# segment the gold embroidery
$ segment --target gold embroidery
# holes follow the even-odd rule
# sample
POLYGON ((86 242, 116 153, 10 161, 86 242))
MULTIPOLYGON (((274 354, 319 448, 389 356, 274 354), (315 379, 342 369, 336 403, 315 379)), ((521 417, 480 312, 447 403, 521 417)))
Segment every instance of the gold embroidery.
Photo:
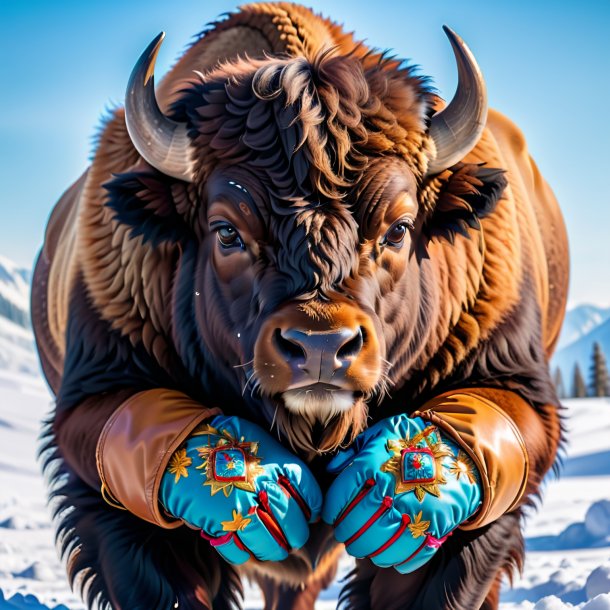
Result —
POLYGON ((430 521, 422 521, 422 511, 420 511, 411 522, 407 526, 411 532, 413 538, 418 538, 426 535, 428 529, 430 525, 430 521))
POLYGON ((208 445, 197 448, 198 453, 204 462, 195 469, 203 469, 207 480, 203 485, 211 487, 211 496, 222 491, 227 498, 235 488, 252 492, 256 490, 255 481, 258 476, 264 473, 264 469, 260 466, 261 458, 257 455, 259 447, 259 442, 246 442, 242 436, 239 441, 226 430, 220 431, 208 424, 204 424, 197 429, 194 435, 199 436, 208 435, 208 445), (218 480, 214 467, 214 456, 220 450, 227 450, 230 449, 237 449, 242 451, 245 459, 245 469, 244 480, 218 480), (212 445, 212 436, 218 437, 215 445, 212 445))
POLYGON ((224 531, 231 532, 235 532, 244 530, 247 525, 251 522, 251 518, 245 518, 241 513, 236 510, 232 510, 233 518, 231 521, 222 521, 221 524, 224 531))
POLYGON ((208 423, 203 423, 198 426, 195 429, 190 436, 216 435, 220 435, 219 431, 208 423))
POLYGON ((471 484, 476 484, 476 477, 474 473, 474 466, 468 455, 463 450, 459 450, 457 457, 454 460, 448 471, 455 476, 458 481, 462 476, 466 477, 471 484))
POLYGON ((438 431, 434 426, 429 426, 413 437, 404 439, 392 439, 387 441, 387 448, 394 456, 382 465, 381 470, 393 474, 396 480, 395 490, 396 494, 413 491, 420 502, 424 499, 426 492, 439 498, 440 494, 439 485, 445 484, 446 480, 442 472, 441 464, 444 457, 454 456, 450 448, 439 440, 431 440, 432 435, 438 431), (433 456, 436 466, 435 480, 431 482, 407 482, 403 481, 402 462, 402 453, 404 449, 413 448, 423 442, 429 448, 433 456))
POLYGON ((192 459, 186 455, 186 449, 182 448, 175 452, 170 460, 168 468, 168 472, 175 475, 174 483, 177 484, 181 476, 188 477, 188 472, 187 468, 192 464, 192 459))

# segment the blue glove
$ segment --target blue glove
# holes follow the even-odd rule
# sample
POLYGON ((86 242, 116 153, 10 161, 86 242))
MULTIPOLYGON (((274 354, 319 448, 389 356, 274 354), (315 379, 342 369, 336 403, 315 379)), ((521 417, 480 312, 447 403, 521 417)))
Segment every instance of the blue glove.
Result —
POLYGON ((309 537, 309 523, 318 520, 322 504, 322 493, 314 477, 306 465, 282 446, 260 427, 237 417, 216 416, 210 423, 199 426, 180 449, 175 452, 161 481, 159 499, 168 513, 203 531, 201 533, 229 563, 241 564, 253 556, 262 561, 279 561, 286 558, 290 550, 302 547, 309 537))
POLYGON ((481 502, 481 489, 478 472, 470 459, 455 442, 420 418, 411 419, 404 414, 383 420, 361 434, 349 449, 336 455, 327 467, 330 471, 340 473, 327 492, 322 515, 324 521, 334 526, 336 540, 345 543, 348 554, 358 558, 368 557, 379 567, 393 567, 400 573, 412 572, 427 562, 457 526, 474 514, 481 502))

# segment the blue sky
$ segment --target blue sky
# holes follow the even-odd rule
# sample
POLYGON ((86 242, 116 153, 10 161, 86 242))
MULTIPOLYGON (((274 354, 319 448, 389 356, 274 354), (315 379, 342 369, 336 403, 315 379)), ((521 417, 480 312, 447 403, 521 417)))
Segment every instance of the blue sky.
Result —
MULTIPOLYGON (((610 99, 610 1, 604 0, 578 2, 507 0, 437 0, 433 2, 329 0, 305 2, 341 23, 374 46, 394 49, 399 56, 409 58, 431 77, 444 98, 451 98, 457 83, 452 53, 440 26, 446 22, 470 44, 486 77, 491 105, 511 117, 525 132, 532 154, 557 195, 565 215, 570 238, 572 259, 571 303, 591 302, 610 306, 610 116, 607 103, 610 99)), ((45 223, 57 198, 86 167, 92 150, 92 138, 107 107, 121 103, 128 76, 138 55, 161 29, 168 33, 156 68, 159 80, 195 34, 222 13, 236 8, 235 3, 218 0, 142 1, 0 0, 0 252, 25 266, 30 266, 42 241, 45 223)))

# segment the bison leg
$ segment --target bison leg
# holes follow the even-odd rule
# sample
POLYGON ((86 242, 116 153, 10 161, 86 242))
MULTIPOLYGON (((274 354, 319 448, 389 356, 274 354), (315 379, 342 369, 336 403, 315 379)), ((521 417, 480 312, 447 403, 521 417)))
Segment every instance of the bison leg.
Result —
POLYGON ((390 568, 383 569, 376 566, 369 560, 359 560, 341 594, 342 608, 352 610, 428 610, 432 608, 436 610, 494 610, 498 609, 499 585, 501 574, 521 565, 523 554, 523 542, 518 511, 505 515, 486 527, 473 531, 456 531, 428 564, 410 574, 403 575, 390 568))
POLYGON ((71 582, 80 588, 87 605, 92 608, 96 601, 99 608, 118 610, 169 610, 175 607, 188 610, 230 609, 240 606, 241 588, 240 580, 233 568, 220 560, 214 550, 195 532, 184 527, 173 530, 167 530, 146 522, 125 511, 114 508, 105 503, 100 494, 75 475, 65 464, 61 463, 52 480, 52 492, 56 499, 55 518, 58 536, 71 582))

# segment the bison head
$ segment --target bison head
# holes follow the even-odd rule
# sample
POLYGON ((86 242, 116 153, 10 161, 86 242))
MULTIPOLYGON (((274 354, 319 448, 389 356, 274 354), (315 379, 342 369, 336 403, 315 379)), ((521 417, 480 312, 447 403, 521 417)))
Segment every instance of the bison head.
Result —
POLYGON ((484 84, 472 55, 458 37, 448 32, 458 62, 460 82, 455 98, 443 111, 433 112, 438 103, 424 79, 400 62, 371 54, 342 56, 326 52, 309 59, 300 57, 232 61, 192 79, 166 117, 156 103, 152 74, 161 36, 151 43, 132 72, 126 100, 126 123, 134 146, 146 162, 107 184, 116 221, 130 225, 132 234, 160 249, 170 243, 180 249, 174 264, 171 333, 174 348, 195 377, 211 366, 231 395, 241 394, 250 410, 273 426, 296 448, 308 452, 327 452, 354 438, 366 424, 368 405, 438 358, 454 324, 479 290, 482 240, 475 235, 481 217, 490 211, 505 185, 500 171, 458 162, 473 148, 482 133, 487 111, 484 84))

